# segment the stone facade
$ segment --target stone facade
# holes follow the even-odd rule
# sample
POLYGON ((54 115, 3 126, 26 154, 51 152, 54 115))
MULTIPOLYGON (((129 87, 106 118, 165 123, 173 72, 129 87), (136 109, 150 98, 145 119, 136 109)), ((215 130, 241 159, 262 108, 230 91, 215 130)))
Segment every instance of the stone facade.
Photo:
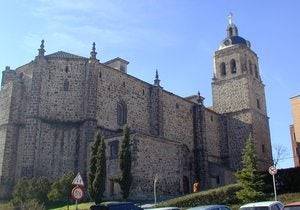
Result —
POLYGON ((159 177, 158 186, 158 194, 164 196, 173 196, 191 192, 192 184, 196 178, 200 178, 201 190, 234 182, 233 173, 241 167, 241 155, 245 140, 251 132, 257 149, 257 153, 261 161, 260 168, 265 170, 272 161, 269 129, 264 90, 258 71, 257 57, 247 44, 230 42, 228 47, 227 40, 215 54, 214 59, 215 63, 214 76, 212 84, 213 94, 213 106, 208 108, 203 105, 204 98, 199 94, 183 98, 165 90, 160 86, 158 72, 153 85, 127 74, 128 62, 119 57, 103 63, 96 59, 95 43, 93 46, 90 58, 83 57, 60 51, 46 56, 43 41, 38 56, 31 62, 14 70, 8 67, 3 72, 0 95, 0 176, 2 180, 12 179, 16 180, 23 177, 45 176, 53 180, 70 171, 81 172, 85 180, 87 174, 91 147, 96 133, 100 132, 105 137, 107 152, 107 179, 105 195, 110 198, 118 198, 120 194, 119 186, 112 181, 120 173, 118 165, 118 154, 122 139, 122 131, 126 123, 131 131, 131 138, 133 183, 131 197, 138 199, 149 199, 152 194, 153 179, 157 173, 159 177), (223 74, 224 68, 233 70, 223 74))

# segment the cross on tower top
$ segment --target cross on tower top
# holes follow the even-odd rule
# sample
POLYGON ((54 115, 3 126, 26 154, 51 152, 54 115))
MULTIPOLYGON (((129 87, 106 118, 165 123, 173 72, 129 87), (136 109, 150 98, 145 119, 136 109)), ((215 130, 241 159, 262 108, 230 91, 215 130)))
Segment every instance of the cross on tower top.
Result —
POLYGON ((231 11, 228 16, 228 21, 230 25, 233 23, 233 13, 231 11))

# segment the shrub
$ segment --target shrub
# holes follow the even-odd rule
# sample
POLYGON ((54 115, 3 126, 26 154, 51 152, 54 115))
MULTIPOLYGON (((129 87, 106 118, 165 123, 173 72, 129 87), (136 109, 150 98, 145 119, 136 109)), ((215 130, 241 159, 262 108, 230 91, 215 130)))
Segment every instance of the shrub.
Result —
POLYGON ((68 201, 70 196, 70 193, 73 187, 72 182, 75 176, 76 175, 72 172, 69 172, 63 176, 58 180, 51 185, 51 190, 48 194, 48 199, 51 201, 57 202, 61 202, 68 201))
POLYGON ((231 184, 233 185, 228 185, 223 187, 217 188, 202 192, 195 193, 180 197, 169 200, 158 204, 159 207, 169 206, 186 207, 193 207, 198 205, 219 204, 234 204, 238 202, 236 195, 236 192, 240 190, 241 189, 240 185, 236 184, 231 184))
POLYGON ((50 185, 49 181, 45 178, 41 177, 41 178, 26 179, 22 179, 18 181, 14 188, 13 194, 13 198, 12 203, 16 206, 22 205, 27 202, 31 200, 34 200, 39 203, 46 203, 48 202, 47 195, 49 191, 49 185, 50 185))

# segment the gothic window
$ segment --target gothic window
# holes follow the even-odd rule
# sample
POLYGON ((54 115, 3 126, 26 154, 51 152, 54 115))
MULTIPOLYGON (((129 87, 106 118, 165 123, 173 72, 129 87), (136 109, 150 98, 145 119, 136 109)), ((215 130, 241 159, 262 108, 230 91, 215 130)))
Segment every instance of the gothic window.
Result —
POLYGON ((253 75, 252 64, 251 60, 250 62, 249 60, 249 71, 251 75, 253 75))
POLYGON ((226 75, 226 66, 224 62, 222 62, 220 66, 221 75, 224 76, 226 75))
POLYGON ((236 66, 236 62, 233 58, 230 62, 230 67, 232 75, 233 74, 237 72, 236 66))
POLYGON ((256 65, 254 65, 255 77, 258 78, 258 70, 256 65))
POLYGON ((120 101, 119 103, 118 101, 117 108, 117 121, 118 125, 122 126, 126 124, 127 122, 127 107, 124 101, 120 101))
POLYGON ((257 108, 260 109, 261 108, 259 99, 256 99, 257 104, 257 108))
POLYGON ((119 141, 115 140, 117 141, 113 141, 109 143, 110 153, 110 159, 116 159, 118 158, 119 146, 119 141))
POLYGON ((69 89, 69 81, 66 79, 65 79, 63 87, 64 91, 68 91, 69 89))
POLYGON ((69 71, 69 69, 67 65, 65 68, 65 72, 68 73, 69 71))

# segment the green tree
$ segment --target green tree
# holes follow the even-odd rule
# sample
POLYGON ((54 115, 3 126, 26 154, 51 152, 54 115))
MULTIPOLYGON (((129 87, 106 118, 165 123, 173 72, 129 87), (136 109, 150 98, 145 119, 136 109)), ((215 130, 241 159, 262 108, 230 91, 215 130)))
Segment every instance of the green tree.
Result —
POLYGON ((255 201, 259 201, 261 199, 265 196, 262 190, 263 190, 263 181, 262 176, 258 173, 257 166, 257 157, 255 153, 255 149, 252 140, 251 133, 249 137, 246 141, 245 146, 243 153, 243 159, 242 161, 243 165, 243 169, 237 172, 236 176, 240 185, 241 185, 242 189, 236 193, 237 197, 241 202, 246 203, 255 201))
POLYGON ((96 204, 98 204, 102 201, 104 190, 105 192, 106 173, 106 148, 105 144, 104 139, 103 137, 100 137, 101 139, 98 149, 96 161, 96 165, 97 165, 95 174, 94 179, 92 185, 92 189, 95 193, 95 197, 93 198, 96 204))
POLYGON ((50 201, 53 201, 58 202, 56 201, 63 202, 68 201, 69 199, 70 194, 73 187, 72 182, 75 176, 76 175, 72 172, 69 172, 63 176, 58 180, 51 185, 51 190, 48 194, 48 197, 50 201))
POLYGON ((119 183, 122 193, 123 199, 127 199, 129 197, 131 185, 132 183, 131 164, 132 159, 131 158, 130 139, 130 131, 128 127, 126 126, 124 130, 124 138, 122 142, 120 154, 119 156, 120 160, 121 177, 119 181, 119 183))
POLYGON ((96 136, 95 140, 92 147, 91 148, 91 153, 90 164, 89 166, 90 168, 88 176, 88 191, 92 199, 95 200, 96 194, 96 193, 93 187, 93 183, 94 181, 97 168, 97 155, 99 146, 101 142, 101 136, 99 132, 96 136))

